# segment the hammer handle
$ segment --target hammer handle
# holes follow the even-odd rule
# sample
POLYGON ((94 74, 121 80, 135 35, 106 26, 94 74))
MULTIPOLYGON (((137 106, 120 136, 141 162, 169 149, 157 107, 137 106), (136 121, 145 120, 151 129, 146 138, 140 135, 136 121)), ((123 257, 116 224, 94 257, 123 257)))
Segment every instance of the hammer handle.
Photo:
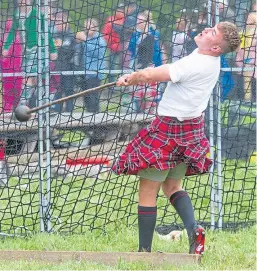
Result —
POLYGON ((97 87, 82 91, 71 95, 66 97, 61 98, 46 104, 40 105, 42 106, 35 107, 31 109, 28 110, 28 114, 33 113, 45 108, 49 107, 55 104, 62 103, 60 102, 65 102, 70 99, 85 95, 91 92, 96 91, 102 90, 102 89, 114 86, 116 85, 116 82, 111 82, 113 83, 108 83, 97 87))

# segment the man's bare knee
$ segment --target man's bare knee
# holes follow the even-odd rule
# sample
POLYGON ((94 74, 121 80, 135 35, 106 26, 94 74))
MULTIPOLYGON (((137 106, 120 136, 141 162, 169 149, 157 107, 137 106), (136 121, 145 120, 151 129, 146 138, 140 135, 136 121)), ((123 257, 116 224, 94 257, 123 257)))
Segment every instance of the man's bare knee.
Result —
POLYGON ((166 181, 162 183, 162 188, 164 195, 168 198, 170 198, 171 195, 178 191, 182 191, 181 180, 173 180, 169 179, 167 180, 166 181))

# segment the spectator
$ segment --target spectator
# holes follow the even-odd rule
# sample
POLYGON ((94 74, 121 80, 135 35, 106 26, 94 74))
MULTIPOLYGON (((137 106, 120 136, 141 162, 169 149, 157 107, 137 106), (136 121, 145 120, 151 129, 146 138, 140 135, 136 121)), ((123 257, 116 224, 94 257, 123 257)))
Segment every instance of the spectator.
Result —
POLYGON ((132 35, 130 40, 128 49, 130 53, 131 57, 131 67, 135 66, 136 69, 140 68, 144 68, 151 64, 156 67, 162 65, 162 52, 160 42, 160 34, 156 27, 153 23, 151 13, 146 11, 138 14, 137 20, 136 31, 132 35))
MULTIPOLYGON (((61 13, 63 11, 56 8, 58 7, 55 7, 56 2, 52 0, 48 8, 49 29, 50 33, 52 33, 53 34, 57 32, 55 25, 56 25, 56 17, 57 11, 61 13)), ((57 92, 60 88, 60 75, 56 74, 51 74, 50 79, 50 98, 49 96, 50 101, 52 101, 56 98, 57 92)), ((56 71, 55 64, 56 64, 56 60, 50 60, 49 66, 50 68, 50 72, 55 71, 56 71)), ((50 107, 53 108, 55 108, 55 106, 50 107)))
MULTIPOLYGON (((156 28, 151 22, 151 17, 146 13, 140 13, 138 14, 136 31, 132 35, 129 45, 129 50, 131 54, 131 60, 132 62, 131 67, 134 67, 136 69, 143 69, 150 66, 157 66, 161 65, 162 61, 161 49, 160 44, 159 37, 159 33, 156 28)), ((137 113, 142 112, 154 111, 156 106, 157 90, 157 84, 151 82, 145 89, 145 85, 139 85, 133 93, 133 98, 137 113)))
POLYGON ((155 67, 157 67, 163 64, 163 57, 162 48, 160 40, 160 33, 157 29, 157 27, 155 23, 154 22, 152 12, 148 11, 150 10, 146 10, 142 13, 145 15, 146 21, 150 22, 149 23, 149 34, 153 35, 154 37, 154 46, 153 63, 155 67))
MULTIPOLYGON (((107 50, 107 45, 103 37, 100 36, 98 23, 96 19, 92 18, 93 19, 87 19, 84 23, 84 31, 77 34, 76 37, 80 42, 76 45, 76 49, 74 61, 76 66, 78 70, 85 69, 86 73, 79 85, 84 90, 92 88, 99 86, 101 82, 104 78, 104 75, 101 71, 105 70, 107 67, 105 59, 105 54, 107 50)), ((84 96, 85 105, 88 111, 95 113, 99 112, 99 92, 92 92, 84 96)))
MULTIPOLYGON (((122 27, 124 23, 124 9, 121 5, 116 11, 114 16, 112 16, 108 17, 104 26, 102 30, 103 36, 107 44, 108 50, 109 48, 110 58, 109 57, 110 68, 111 72, 116 69, 120 69, 121 67, 121 52, 122 46, 121 42, 120 33, 118 33, 114 30, 122 27)), ((111 82, 115 81, 115 75, 110 75, 109 80, 111 82)))
POLYGON ((172 54, 171 61, 172 63, 178 60, 183 57, 187 54, 186 49, 186 43, 188 38, 187 31, 187 23, 186 19, 182 18, 178 18, 176 21, 176 30, 173 31, 172 38, 172 54))
POLYGON ((56 31, 55 24, 56 26, 56 15, 58 12, 62 12, 62 10, 58 9, 55 7, 54 8, 51 4, 53 3, 50 3, 50 5, 48 9, 48 14, 49 22, 50 32, 53 33, 56 31))
MULTIPOLYGON (((231 91, 234 87, 235 85, 232 73, 232 71, 221 71, 220 75, 221 89, 221 98, 222 102, 226 99, 231 91)), ((226 58, 223 54, 221 57, 221 68, 228 68, 230 67, 229 62, 229 58, 226 58)))
POLYGON ((247 68, 248 67, 254 69, 251 71, 243 71, 244 89, 244 100, 247 101, 255 100, 256 96, 256 90, 253 83, 256 81, 252 79, 254 78, 256 79, 256 73, 255 69, 256 61, 256 13, 254 12, 250 12, 247 18, 246 25, 245 33, 243 35, 242 39, 241 48, 238 53, 237 55, 236 62, 239 67, 243 67, 247 68))
POLYGON ((130 53, 128 50, 128 48, 132 33, 136 30, 137 18, 137 16, 139 12, 139 8, 135 2, 127 2, 129 3, 125 5, 124 10, 124 15, 125 15, 124 19, 124 23, 122 26, 118 25, 114 25, 114 29, 118 34, 119 32, 121 43, 121 50, 123 54, 122 58, 123 68, 126 69, 130 68, 130 53))
MULTIPOLYGON (((55 69, 58 71, 73 71, 74 67, 73 58, 74 58, 76 42, 74 33, 71 31, 68 20, 68 15, 64 12, 58 12, 55 16, 55 20, 53 37, 55 46, 57 50, 57 54, 58 56, 55 65, 55 69)), ((55 98, 58 99, 63 96, 68 96, 72 94, 74 89, 74 75, 60 75, 60 88, 57 92, 55 98)), ((74 107, 74 99, 69 99, 66 104, 66 112, 72 112, 74 107)), ((59 113, 61 113, 63 109, 63 103, 55 104, 55 110, 59 113)))
POLYGON ((208 24, 208 10, 206 6, 205 5, 203 9, 199 11, 198 15, 198 19, 197 20, 198 24, 204 25, 207 26, 208 24))
POLYGON ((133 30, 134 30, 137 23, 137 16, 139 12, 139 8, 136 3, 137 2, 128 1, 126 6, 125 7, 125 14, 126 16, 124 24, 125 29, 129 31, 126 33, 130 33, 130 35, 128 37, 132 34, 133 30))
POLYGON ((193 52, 197 47, 194 38, 200 33, 207 27, 208 28, 209 26, 207 22, 205 11, 204 10, 199 13, 198 14, 197 22, 195 24, 195 22, 193 23, 189 17, 186 17, 187 24, 186 25, 187 37, 186 42, 186 46, 185 44, 187 55, 193 52))
MULTIPOLYGON (((14 107, 16 107, 21 93, 22 85, 22 77, 14 76, 8 77, 2 77, 2 113, 12 112, 14 107)), ((20 43, 20 36, 17 32, 13 43, 10 47, 7 55, 0 60, 1 72, 6 73, 21 72, 21 53, 22 51, 20 43)), ((6 147, 7 143, 5 138, 1 138, 0 141, 0 187, 4 187, 8 183, 7 166, 5 154, 6 152, 6 147)), ((1 41, 0 48, 2 48, 2 44, 5 40, 12 26, 12 20, 8 19, 5 24, 4 34, 1 37, 1 41)))
MULTIPOLYGON (((2 100, 3 112, 12 112, 14 107, 16 107, 20 97, 22 88, 22 76, 13 76, 9 77, 2 77, 2 91, 3 95, 2 100)), ((8 73, 21 72, 21 66, 22 52, 20 32, 17 32, 15 38, 14 36, 14 41, 10 47, 5 57, 1 58, 1 69, 3 73, 8 73)), ((5 28, 3 38, 3 43, 5 42, 8 35, 12 27, 13 21, 10 19, 8 19, 5 24, 5 28)))
POLYGON ((201 32, 201 24, 193 24, 190 20, 190 18, 185 18, 186 21, 187 19, 187 29, 186 27, 187 33, 187 37, 185 47, 185 49, 187 53, 187 55, 191 54, 197 47, 196 43, 195 43, 194 39, 197 35, 197 34, 201 32))
MULTIPOLYGON (((213 26, 218 21, 216 20, 223 21, 228 21, 232 23, 235 23, 236 19, 236 14, 234 10, 231 6, 232 6, 229 2, 228 0, 220 0, 216 1, 212 1, 211 6, 211 14, 210 14, 213 26)), ((208 10, 208 3, 204 4, 204 13, 206 16, 206 22, 207 24, 208 10)))
POLYGON ((219 20, 222 21, 228 21, 232 23, 235 23, 236 19, 235 12, 231 7, 229 4, 228 0, 220 0, 218 4, 219 12, 219 20))
MULTIPOLYGON (((13 22, 12 27, 8 35, 3 47, 3 55, 6 56, 10 47, 13 43, 17 32, 20 33, 23 52, 22 65, 22 70, 28 74, 33 73, 37 73, 38 59, 37 50, 38 52, 38 41, 37 20, 38 16, 37 9, 32 6, 33 0, 18 0, 18 8, 14 11, 13 22)), ((24 88, 22 92, 19 104, 28 104, 32 97, 35 91, 37 84, 37 77, 27 75, 27 78, 25 79, 24 88)), ((53 59, 57 58, 56 51, 53 40, 49 32, 50 58, 53 59)), ((41 41, 42 48, 44 48, 44 14, 41 12, 40 16, 42 24, 41 25, 42 32, 41 41)), ((42 49, 42 63, 44 68, 44 50, 42 49)))

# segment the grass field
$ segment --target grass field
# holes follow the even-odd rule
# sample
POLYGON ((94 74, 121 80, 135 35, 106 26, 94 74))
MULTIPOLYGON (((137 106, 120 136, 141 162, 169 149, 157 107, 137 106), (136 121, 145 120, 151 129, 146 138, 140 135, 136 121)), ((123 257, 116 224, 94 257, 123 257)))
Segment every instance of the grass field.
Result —
MULTIPOLYGON (((52 217, 51 223, 55 232, 60 232, 64 233, 71 232, 79 234, 92 229, 104 230, 108 223, 115 224, 115 221, 130 225, 134 223, 137 217, 137 192, 138 180, 133 176, 127 177, 107 176, 108 172, 104 172, 95 178, 86 178, 85 175, 80 175, 74 178, 67 178, 53 179, 51 182, 52 204, 48 214, 52 217)), ((0 191, 0 211, 1 227, 0 232, 18 234, 27 230, 27 233, 39 231, 39 188, 38 179, 31 180, 25 179, 16 179, 12 178, 9 183, 9 187, 0 191)), ((230 177, 228 171, 224 180, 223 195, 223 202, 224 206, 223 219, 224 222, 242 222, 251 220, 254 221, 256 217, 254 210, 256 209, 255 194, 255 168, 248 166, 247 175, 244 174, 246 170, 241 163, 242 167, 232 171, 230 177)), ((195 213, 197 221, 210 221, 210 188, 208 175, 185 179, 184 186, 191 196, 195 209, 195 213)), ((169 224, 175 221, 179 223, 178 216, 174 214, 174 210, 165 197, 160 192, 160 197, 158 197, 158 220, 157 224, 169 224)))
MULTIPOLYGON (((189 266, 185 265, 171 266, 167 264, 155 265, 139 262, 130 263, 122 261, 114 266, 107 266, 99 264, 80 261, 67 262, 63 262, 59 264, 54 263, 21 261, 16 261, 10 262, 0 261, 0 270, 93 270, 97 269, 104 270, 149 270, 153 269, 158 270, 256 270, 256 227, 242 229, 234 233, 226 231, 207 231, 206 250, 200 265, 194 264, 189 266)), ((109 229, 108 234, 98 235, 89 232, 82 235, 70 235, 46 234, 38 234, 25 238, 13 238, 7 237, 2 239, 0 243, 0 250, 45 250, 49 251, 53 250, 72 251, 95 251, 118 252, 133 252, 137 251, 137 227, 126 227, 121 225, 118 227, 109 229)), ((160 251, 174 253, 186 253, 188 249, 187 241, 187 237, 183 236, 181 241, 172 241, 162 240, 155 234, 153 244, 153 252, 160 251)))

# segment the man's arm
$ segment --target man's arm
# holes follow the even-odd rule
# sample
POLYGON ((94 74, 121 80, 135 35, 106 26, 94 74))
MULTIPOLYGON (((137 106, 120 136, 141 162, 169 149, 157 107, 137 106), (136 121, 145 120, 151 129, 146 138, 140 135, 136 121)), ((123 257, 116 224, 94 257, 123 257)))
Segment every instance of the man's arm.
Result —
POLYGON ((169 64, 165 64, 155 68, 153 67, 146 68, 132 73, 130 74, 126 74, 119 78, 117 82, 117 86, 123 86, 136 85, 142 83, 160 82, 164 82, 171 81, 170 75, 169 72, 169 64))

